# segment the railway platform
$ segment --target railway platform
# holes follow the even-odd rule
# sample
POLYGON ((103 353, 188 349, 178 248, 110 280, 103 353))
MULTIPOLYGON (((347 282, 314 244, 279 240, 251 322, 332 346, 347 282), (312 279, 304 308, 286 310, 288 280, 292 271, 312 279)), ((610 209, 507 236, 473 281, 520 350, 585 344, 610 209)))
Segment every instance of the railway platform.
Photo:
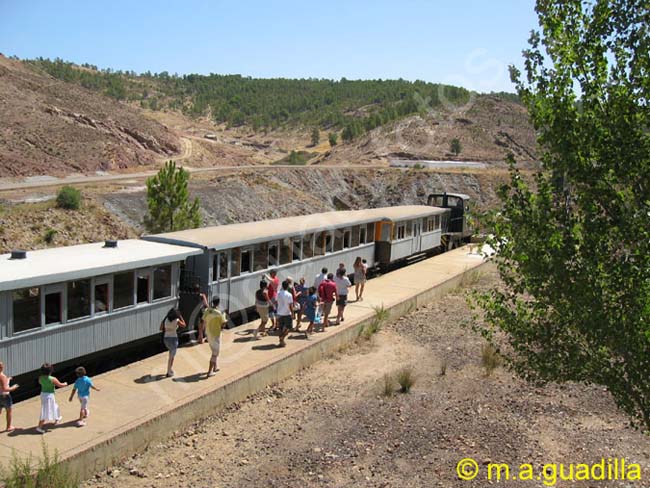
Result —
MULTIPOLYGON (((338 326, 333 326, 307 340, 299 333, 292 333, 285 348, 278 348, 276 335, 253 340, 252 332, 258 324, 257 320, 223 332, 218 374, 206 379, 210 350, 207 344, 179 348, 174 365, 175 377, 165 378, 167 352, 94 377, 93 382, 101 391, 91 393, 89 418, 86 427, 76 426, 79 409, 77 397, 68 403, 71 386, 60 389, 55 394, 64 419, 41 435, 35 430, 40 410, 40 399, 36 397, 14 405, 14 424, 18 429, 10 433, 0 433, 0 463, 10 463, 13 453, 20 458, 31 456, 35 461, 41 456, 43 440, 50 453, 57 451, 60 459, 81 477, 88 477, 180 429, 201 417, 215 412, 293 374, 355 340, 363 326, 373 320, 376 307, 384 307, 392 320, 458 285, 465 273, 472 272, 485 263, 483 258, 466 246, 382 275, 367 282, 363 301, 349 303, 345 322, 338 326)), ((4 425, 4 411, 0 419, 0 425, 4 425)), ((354 298, 354 288, 349 297, 354 298)))

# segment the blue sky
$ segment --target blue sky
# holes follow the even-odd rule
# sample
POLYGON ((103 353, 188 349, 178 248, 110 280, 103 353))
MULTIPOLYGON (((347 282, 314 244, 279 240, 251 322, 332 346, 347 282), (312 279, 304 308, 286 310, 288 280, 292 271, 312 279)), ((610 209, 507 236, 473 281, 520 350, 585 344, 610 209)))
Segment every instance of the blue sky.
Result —
POLYGON ((143 0, 78 1, 0 0, 0 53, 27 58, 41 56, 125 70, 179 73, 237 73, 256 77, 393 78, 451 83, 480 91, 514 91, 508 79, 507 67, 511 62, 521 66, 521 55, 531 30, 537 26, 533 0, 511 0, 347 1, 312 2, 287 0, 230 2, 214 0, 157 1, 143 0))

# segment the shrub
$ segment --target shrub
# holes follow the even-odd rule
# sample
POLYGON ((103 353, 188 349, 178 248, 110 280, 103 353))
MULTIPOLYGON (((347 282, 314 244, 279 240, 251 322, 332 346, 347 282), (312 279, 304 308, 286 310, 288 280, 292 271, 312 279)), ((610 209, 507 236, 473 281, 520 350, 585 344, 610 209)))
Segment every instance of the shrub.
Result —
POLYGON ((81 205, 81 192, 77 189, 73 187, 69 186, 63 186, 59 191, 57 195, 56 202, 57 207, 66 209, 75 210, 79 209, 81 205))
POLYGON ((338 141, 338 137, 337 133, 331 132, 328 135, 328 141, 331 147, 332 147, 336 146, 338 141))
POLYGON ((48 244, 52 243, 57 232, 55 229, 49 228, 44 232, 43 238, 44 242, 48 243, 48 244))
POLYGON ((502 365, 503 361, 501 356, 497 350, 490 344, 483 344, 481 351, 481 363, 485 370, 486 376, 490 376, 494 370, 498 367, 502 365))
POLYGON ((409 393, 411 389, 415 383, 415 377, 412 367, 403 367, 397 374, 397 381, 400 386, 400 393, 409 393))
POLYGON ((460 154, 462 150, 462 146, 459 139, 457 138, 453 138, 450 144, 450 149, 452 153, 456 156, 460 154))

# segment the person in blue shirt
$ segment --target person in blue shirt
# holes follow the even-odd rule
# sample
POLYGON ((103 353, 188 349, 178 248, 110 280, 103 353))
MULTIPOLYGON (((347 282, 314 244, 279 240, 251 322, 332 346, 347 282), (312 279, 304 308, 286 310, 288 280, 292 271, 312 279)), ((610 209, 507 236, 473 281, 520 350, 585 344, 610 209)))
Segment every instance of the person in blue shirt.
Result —
POLYGON ((77 424, 79 427, 86 425, 85 419, 88 417, 89 413, 88 405, 89 401, 90 390, 101 391, 94 386, 92 380, 86 375, 86 371, 84 367, 78 367, 75 371, 78 379, 75 381, 73 389, 69 398, 70 403, 74 396, 75 392, 78 392, 78 397, 81 405, 80 414, 77 424))

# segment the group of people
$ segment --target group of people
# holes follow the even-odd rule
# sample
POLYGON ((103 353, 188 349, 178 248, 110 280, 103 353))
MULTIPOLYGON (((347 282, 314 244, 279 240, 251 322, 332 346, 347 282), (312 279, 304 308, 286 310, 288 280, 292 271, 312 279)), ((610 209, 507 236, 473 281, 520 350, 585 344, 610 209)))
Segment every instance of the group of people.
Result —
MULTIPOLYGON (((271 270, 260 283, 255 295, 255 306, 261 320, 259 327, 253 332, 255 340, 272 331, 278 331, 280 348, 286 346, 286 339, 290 331, 303 332, 308 339, 315 332, 331 325, 330 318, 334 304, 338 307, 334 326, 344 321, 344 313, 348 300, 349 289, 353 287, 344 264, 340 263, 335 273, 330 273, 326 267, 315 277, 313 285, 308 287, 304 276, 296 283, 290 276, 281 282, 276 270, 271 270), (300 330, 303 317, 309 324, 305 330, 300 330), (266 327, 269 320, 272 327, 267 331, 266 327)), ((219 309, 220 299, 216 296, 209 306, 206 295, 200 293, 203 306, 200 320, 198 342, 203 343, 206 339, 212 351, 206 375, 211 378, 218 371, 217 364, 221 340, 221 332, 228 319, 225 313, 219 309)), ((48 425, 60 423, 62 417, 55 396, 56 388, 66 387, 69 383, 60 381, 53 375, 54 367, 46 362, 41 368, 41 373, 38 379, 41 389, 41 410, 36 432, 45 433, 48 425)), ((179 343, 178 329, 188 326, 179 311, 173 307, 160 324, 164 344, 169 352, 166 377, 174 377, 173 365, 179 343)), ((80 427, 84 426, 89 415, 90 389, 99 391, 87 375, 85 368, 80 366, 75 371, 77 377, 69 398, 71 402, 76 393, 80 402, 80 413, 76 424, 80 427)), ((11 385, 11 377, 4 373, 4 364, 0 361, 0 410, 6 409, 6 433, 15 430, 12 421, 13 401, 11 395, 20 385, 11 385)), ((365 258, 357 257, 353 265, 356 301, 362 301, 368 268, 365 258)))
MULTIPOLYGON (((344 263, 340 263, 335 273, 330 273, 327 268, 322 268, 321 273, 316 276, 312 286, 307 287, 305 277, 300 278, 296 283, 290 276, 281 282, 276 270, 271 270, 259 284, 259 288, 255 294, 255 305, 261 321, 259 326, 254 332, 255 339, 274 331, 278 332, 280 348, 286 346, 285 339, 291 331, 304 333, 307 339, 315 332, 331 325, 329 318, 334 304, 338 307, 334 326, 344 321, 344 313, 348 300, 349 290, 352 286, 344 263), (309 324, 305 330, 301 330, 303 316, 309 324), (270 320, 271 325, 268 331, 266 327, 270 320), (294 328, 293 320, 297 321, 294 328)), ((353 264, 356 301, 362 301, 368 270, 367 261, 358 256, 353 264)))
MULTIPOLYGON (((41 409, 36 432, 44 434, 48 425, 57 424, 63 419, 55 397, 56 388, 66 387, 69 383, 59 381, 53 374, 54 369, 51 364, 46 363, 41 366, 41 373, 38 379, 41 390, 41 409)), ((80 403, 80 412, 76 425, 80 427, 84 426, 89 415, 89 407, 90 389, 100 391, 87 375, 85 368, 80 366, 75 371, 77 377, 68 400, 72 401, 76 393, 80 403)), ((12 394, 20 385, 11 385, 12 377, 6 375, 4 371, 4 364, 0 361, 0 409, 6 409, 6 427, 5 432, 13 432, 16 428, 12 422, 13 405, 12 394)))

